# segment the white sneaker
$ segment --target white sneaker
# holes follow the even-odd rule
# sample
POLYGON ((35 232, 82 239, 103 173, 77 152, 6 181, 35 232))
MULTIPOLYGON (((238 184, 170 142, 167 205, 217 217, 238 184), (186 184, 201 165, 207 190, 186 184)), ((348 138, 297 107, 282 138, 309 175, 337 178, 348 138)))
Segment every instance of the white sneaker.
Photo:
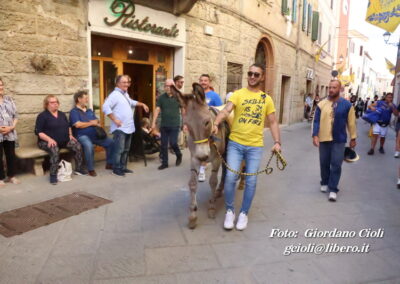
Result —
POLYGON ((329 195, 329 201, 334 201, 332 202, 336 201, 337 197, 337 193, 335 192, 330 192, 329 195))
POLYGON ((394 158, 399 158, 400 156, 400 152, 398 151, 396 151, 394 155, 394 158))
POLYGON ((400 189, 400 179, 399 177, 397 184, 397 188, 400 189))
POLYGON ((234 228, 234 224, 235 216, 234 212, 231 210, 227 210, 227 211, 225 215, 224 228, 228 230, 230 230, 234 228))
POLYGON ((199 172, 198 179, 199 182, 204 182, 206 180, 206 176, 205 172, 199 172))
POLYGON ((248 221, 248 217, 245 213, 241 212, 239 215, 238 220, 236 225, 236 229, 239 230, 244 230, 247 226, 248 221))
POLYGON ((320 191, 325 193, 326 191, 327 193, 328 187, 327 185, 321 185, 320 191))

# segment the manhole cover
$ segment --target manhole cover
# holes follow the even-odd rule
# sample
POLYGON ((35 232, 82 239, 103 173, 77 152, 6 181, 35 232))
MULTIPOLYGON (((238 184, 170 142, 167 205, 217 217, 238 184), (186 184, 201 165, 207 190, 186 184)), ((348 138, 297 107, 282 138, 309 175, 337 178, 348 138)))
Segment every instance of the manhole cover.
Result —
POLYGON ((21 234, 26 232, 58 221, 80 213, 112 202, 112 201, 84 192, 78 192, 35 204, 5 212, 0 214, 0 234, 6 237, 10 237, 21 234))

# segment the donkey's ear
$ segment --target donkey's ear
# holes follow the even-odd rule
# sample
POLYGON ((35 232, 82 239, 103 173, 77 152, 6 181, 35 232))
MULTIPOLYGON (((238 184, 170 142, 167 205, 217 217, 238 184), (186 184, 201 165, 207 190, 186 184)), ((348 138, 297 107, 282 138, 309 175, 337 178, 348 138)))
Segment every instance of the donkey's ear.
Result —
POLYGON ((182 93, 178 90, 176 90, 175 94, 174 94, 178 100, 182 108, 185 108, 186 107, 191 95, 192 94, 187 95, 182 93))
POLYGON ((206 103, 206 99, 204 91, 200 84, 196 83, 193 83, 192 86, 193 91, 192 92, 195 97, 196 97, 196 101, 200 104, 204 104, 206 103))

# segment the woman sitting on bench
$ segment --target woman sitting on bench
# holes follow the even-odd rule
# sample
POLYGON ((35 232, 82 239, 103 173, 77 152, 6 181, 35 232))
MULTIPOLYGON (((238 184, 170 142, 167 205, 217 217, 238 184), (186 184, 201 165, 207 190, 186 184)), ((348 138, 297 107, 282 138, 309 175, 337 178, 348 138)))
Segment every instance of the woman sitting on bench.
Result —
POLYGON ((59 150, 62 148, 66 148, 73 151, 76 164, 75 174, 80 175, 87 175, 88 173, 83 166, 83 154, 81 146, 74 137, 67 118, 65 114, 59 110, 59 101, 57 97, 53 95, 47 95, 43 102, 44 111, 38 115, 36 121, 35 132, 38 136, 38 147, 48 153, 50 157, 50 183, 54 185, 57 184, 57 176, 58 166, 60 161, 59 156, 59 150))

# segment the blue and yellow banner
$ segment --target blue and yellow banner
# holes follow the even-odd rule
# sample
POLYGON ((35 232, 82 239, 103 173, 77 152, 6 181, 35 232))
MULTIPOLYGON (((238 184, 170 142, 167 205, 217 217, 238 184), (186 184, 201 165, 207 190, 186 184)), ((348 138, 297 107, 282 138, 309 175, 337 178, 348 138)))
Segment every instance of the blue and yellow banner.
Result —
POLYGON ((369 0, 367 12, 366 17, 366 21, 373 25, 377 26, 389 32, 394 32, 400 23, 400 0, 369 0))

